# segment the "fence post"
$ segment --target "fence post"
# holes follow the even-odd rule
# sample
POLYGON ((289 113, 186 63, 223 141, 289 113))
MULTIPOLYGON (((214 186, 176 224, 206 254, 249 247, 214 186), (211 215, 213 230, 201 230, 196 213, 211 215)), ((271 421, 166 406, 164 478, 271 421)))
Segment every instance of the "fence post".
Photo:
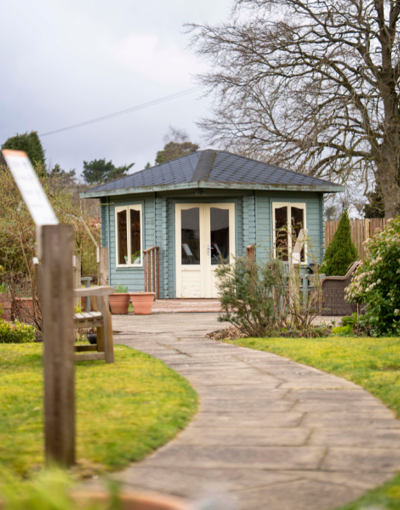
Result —
POLYGON ((109 286, 109 255, 108 248, 103 246, 100 250, 99 274, 99 285, 102 286, 109 286))
POLYGON ((74 346, 73 323, 73 272, 71 266, 71 262, 73 254, 73 227, 69 225, 48 225, 40 227, 41 245, 40 296, 43 323, 44 353, 44 395, 45 455, 47 464, 55 463, 65 466, 69 466, 75 463, 75 405, 74 382, 74 346))

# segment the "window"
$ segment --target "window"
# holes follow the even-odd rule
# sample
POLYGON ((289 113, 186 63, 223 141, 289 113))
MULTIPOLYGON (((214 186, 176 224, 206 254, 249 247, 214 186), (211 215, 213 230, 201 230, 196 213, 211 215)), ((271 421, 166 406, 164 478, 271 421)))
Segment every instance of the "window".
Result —
MULTIPOLYGON (((273 203, 274 256, 284 261, 288 261, 291 253, 301 229, 306 229, 306 204, 290 203, 273 203)), ((300 258, 301 262, 306 263, 306 251, 303 247, 300 258)))
POLYGON ((117 267, 133 267, 142 266, 142 205, 132 205, 134 206, 116 207, 115 210, 116 239, 116 263, 117 267))

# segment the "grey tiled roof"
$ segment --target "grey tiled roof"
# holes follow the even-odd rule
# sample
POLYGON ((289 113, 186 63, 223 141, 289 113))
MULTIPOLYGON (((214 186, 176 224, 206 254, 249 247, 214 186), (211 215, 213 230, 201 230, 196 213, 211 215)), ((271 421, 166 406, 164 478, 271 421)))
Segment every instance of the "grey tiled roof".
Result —
POLYGON ((205 149, 135 173, 114 181, 99 186, 88 191, 108 191, 122 189, 196 182, 203 181, 220 183, 253 184, 258 184, 282 186, 336 186, 335 184, 321 179, 298 173, 265 163, 219 150, 205 149))

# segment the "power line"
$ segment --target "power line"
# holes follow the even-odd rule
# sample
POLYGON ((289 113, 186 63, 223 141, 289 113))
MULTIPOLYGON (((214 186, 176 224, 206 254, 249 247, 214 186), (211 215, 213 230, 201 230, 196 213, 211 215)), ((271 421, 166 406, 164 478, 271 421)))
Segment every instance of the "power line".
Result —
POLYGON ((87 121, 55 130, 38 135, 42 137, 69 130, 81 127, 100 122, 137 111, 146 108, 168 101, 175 99, 194 92, 199 91, 201 87, 197 86, 180 92, 139 105, 120 111, 104 116, 100 117, 87 121))

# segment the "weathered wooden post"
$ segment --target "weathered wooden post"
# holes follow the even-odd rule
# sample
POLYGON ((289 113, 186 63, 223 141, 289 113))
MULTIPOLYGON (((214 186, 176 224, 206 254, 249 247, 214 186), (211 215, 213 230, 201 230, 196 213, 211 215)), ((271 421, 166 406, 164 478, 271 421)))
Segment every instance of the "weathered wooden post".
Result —
POLYGON ((44 393, 45 435, 45 455, 47 464, 56 463, 65 466, 71 466, 75 461, 75 407, 74 384, 74 347, 73 324, 73 273, 72 268, 73 246, 73 227, 68 225, 60 225, 36 174, 26 154, 20 151, 2 150, 3 154, 22 196, 37 227, 37 259, 42 263, 38 267, 38 287, 42 313, 44 346, 44 393))
POLYGON ((69 225, 46 225, 41 228, 40 235, 41 253, 40 296, 43 322, 44 356, 44 400, 45 422, 45 452, 47 464, 56 463, 66 466, 70 466, 75 463, 75 414, 74 363, 73 308, 73 275, 71 267, 71 262, 73 254, 73 227, 69 225))
POLYGON ((102 286, 108 286, 109 284, 109 259, 108 248, 106 247, 101 247, 100 250, 99 273, 99 285, 102 286))

